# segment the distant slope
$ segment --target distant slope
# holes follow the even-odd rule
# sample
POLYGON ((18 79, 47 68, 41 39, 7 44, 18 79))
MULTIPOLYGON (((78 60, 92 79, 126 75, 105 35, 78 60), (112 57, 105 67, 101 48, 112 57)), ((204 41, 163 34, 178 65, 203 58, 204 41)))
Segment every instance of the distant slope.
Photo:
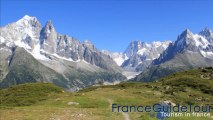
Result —
POLYGON ((42 82, 51 82, 56 84, 59 86, 66 88, 68 88, 67 86, 68 82, 63 76, 51 69, 45 66, 39 62, 30 54, 23 48, 16 47, 18 48, 15 48, 11 58, 10 60, 9 67, 8 66, 9 71, 8 73, 1 83, 0 82, 1 88, 3 88, 8 87, 12 85, 23 84, 23 83, 42 82))
POLYGON ((149 82, 154 81, 161 78, 176 72, 190 69, 194 68, 210 66, 213 65, 213 60, 211 59, 202 57, 200 54, 192 53, 182 53, 184 54, 179 54, 175 56, 175 57, 168 61, 164 63, 162 63, 158 65, 153 65, 149 66, 149 68, 145 70, 140 74, 133 79, 131 80, 136 81, 140 81, 149 82))
MULTIPOLYGON (((118 80, 125 80, 126 78, 120 74, 116 73, 116 72, 104 70, 98 67, 94 69, 95 68, 90 66, 92 65, 87 65, 86 63, 82 63, 80 64, 85 64, 83 67, 75 63, 71 65, 71 62, 66 61, 62 61, 60 62, 56 60, 57 64, 56 66, 55 64, 54 66, 54 62, 47 64, 47 62, 44 62, 48 65, 43 64, 37 60, 29 53, 23 48, 22 48, 16 47, 18 48, 14 48, 14 50, 9 61, 8 72, 7 74, 0 84, 0 87, 3 88, 19 84, 37 82, 49 82, 53 83, 58 86, 65 88, 66 90, 73 91, 77 90, 81 88, 99 83, 110 82, 114 82, 118 80), (53 64, 53 66, 52 67, 49 65, 53 64), (59 69, 65 69, 63 70, 56 70, 59 69), (86 71, 86 66, 88 67, 86 71)), ((50 58, 53 59, 55 58, 50 58)))

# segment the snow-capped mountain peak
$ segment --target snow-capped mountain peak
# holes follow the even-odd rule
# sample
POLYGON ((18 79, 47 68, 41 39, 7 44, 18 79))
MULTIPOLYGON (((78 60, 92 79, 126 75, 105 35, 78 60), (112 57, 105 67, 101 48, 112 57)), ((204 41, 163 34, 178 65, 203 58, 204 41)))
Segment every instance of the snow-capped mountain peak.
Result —
POLYGON ((129 57, 133 56, 137 54, 142 55, 146 55, 147 52, 152 51, 152 49, 156 49, 160 48, 162 49, 166 49, 167 47, 171 42, 172 41, 159 42, 161 41, 154 41, 150 43, 147 43, 139 41, 134 41, 130 43, 130 44, 127 48, 124 53, 129 57))
POLYGON ((51 61, 53 57, 57 57, 59 59, 63 59, 68 60, 73 62, 86 61, 86 63, 99 67, 106 70, 112 70, 118 72, 122 71, 121 70, 112 59, 113 58, 106 56, 108 55, 103 54, 97 49, 95 47, 91 42, 87 41, 83 43, 72 37, 65 35, 57 33, 51 21, 49 20, 44 27, 41 27, 41 25, 37 19, 36 17, 31 17, 27 15, 25 15, 25 16, 16 22, 12 23, 0 28, 1 36, 0 34, 1 41, 0 45, 1 47, 0 49, 6 49, 11 51, 14 47, 21 47, 23 48, 37 59, 42 60, 47 60, 51 61))
POLYGON ((192 54, 200 54, 204 57, 209 58, 213 58, 213 42, 211 42, 212 39, 211 34, 212 36, 211 30, 207 29, 205 29, 198 34, 194 34, 190 31, 188 29, 184 31, 183 31, 180 36, 178 36, 177 40, 170 45, 163 53, 159 58, 154 61, 154 64, 160 64, 164 62, 168 61, 178 54, 188 53, 192 54))
POLYGON ((16 26, 19 27, 29 27, 27 28, 31 27, 36 29, 37 27, 41 27, 41 25, 37 19, 36 17, 31 17, 27 15, 25 15, 25 16, 16 22, 16 26))
POLYGON ((153 60, 159 57, 162 52, 166 49, 171 42, 172 41, 159 42, 161 41, 155 41, 150 43, 146 43, 141 41, 132 41, 127 48, 123 54, 127 55, 128 59, 123 62, 122 67, 129 70, 133 70, 140 71, 146 68, 151 62, 153 60))
POLYGON ((180 34, 179 39, 185 38, 189 38, 192 37, 193 33, 188 29, 185 30, 180 34))
POLYGON ((207 27, 203 29, 199 34, 203 35, 208 36, 212 34, 212 31, 208 28, 207 27))
POLYGON ((34 18, 36 17, 32 17, 28 15, 25 15, 22 19, 23 19, 29 20, 34 18))
POLYGON ((127 48, 124 53, 128 56, 126 57, 130 57, 134 55, 135 54, 144 47, 145 43, 140 41, 132 41, 127 48))
MULTIPOLYGON (((201 34, 193 34, 190 30, 186 29, 188 30, 183 31, 179 37, 178 36, 176 43, 175 41, 176 46, 179 46, 179 48, 185 49, 186 45, 188 46, 192 46, 190 47, 188 48, 192 50, 192 47, 194 51, 195 47, 205 48, 209 45, 209 41, 206 38, 206 37, 201 34)), ((205 32, 205 33, 207 32, 205 29, 205 32)), ((203 33, 204 31, 202 32, 200 33, 203 33)))
POLYGON ((28 49, 33 49, 34 45, 38 43, 39 43, 39 36, 41 28, 41 24, 40 23, 37 19, 36 17, 31 17, 27 15, 25 15, 25 16, 16 22, 9 24, 4 27, 0 28, 1 34, 1 38, 3 38, 6 45, 6 46, 11 47, 15 45, 18 46, 24 47, 28 49))

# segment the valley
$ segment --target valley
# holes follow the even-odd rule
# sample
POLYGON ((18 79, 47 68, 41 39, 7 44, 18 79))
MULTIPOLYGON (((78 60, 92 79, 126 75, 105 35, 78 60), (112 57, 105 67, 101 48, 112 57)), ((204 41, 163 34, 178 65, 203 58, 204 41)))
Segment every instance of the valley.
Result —
POLYGON ((213 0, 96 0, 0 0, 0 116, 0 120, 213 120, 213 26, 212 22, 213 0))

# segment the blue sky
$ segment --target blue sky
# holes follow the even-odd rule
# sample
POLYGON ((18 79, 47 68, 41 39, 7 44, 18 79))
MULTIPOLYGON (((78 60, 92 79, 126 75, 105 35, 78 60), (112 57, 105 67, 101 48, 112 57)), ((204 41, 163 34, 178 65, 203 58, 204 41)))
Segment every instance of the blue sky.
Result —
POLYGON ((47 20, 52 20, 57 32, 72 36, 82 41, 86 39, 90 40, 99 49, 107 49, 111 51, 124 51, 128 45, 133 40, 139 40, 149 42, 159 40, 159 41, 170 40, 175 40, 178 34, 180 34, 184 29, 189 28, 192 32, 196 33, 202 30, 204 27, 213 28, 213 0, 1 0, 1 27, 9 23, 14 22, 21 18, 25 15, 36 16, 43 26, 44 26, 47 20))

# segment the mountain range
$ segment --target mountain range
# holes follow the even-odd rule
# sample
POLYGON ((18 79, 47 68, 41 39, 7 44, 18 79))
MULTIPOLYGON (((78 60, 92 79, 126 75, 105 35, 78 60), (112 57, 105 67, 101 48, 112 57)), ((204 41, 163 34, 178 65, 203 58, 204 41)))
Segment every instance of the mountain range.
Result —
POLYGON ((199 34, 194 34, 189 30, 187 29, 180 34, 177 38, 177 40, 171 43, 167 48, 160 56, 160 57, 154 60, 153 61, 151 65, 139 75, 135 78, 134 77, 133 81, 144 81, 148 82, 156 80, 162 77, 166 76, 175 72, 193 68, 208 66, 212 66, 213 64, 213 33, 210 29, 206 28, 205 29, 198 33, 199 34))
POLYGON ((13 85, 29 82, 50 82, 62 87, 70 91, 74 91, 89 86, 97 84, 115 84, 126 80, 132 78, 131 81, 143 81, 147 82, 157 80, 157 79, 173 73, 177 71, 198 67, 210 66, 213 65, 213 33, 210 29, 206 28, 197 34, 193 34, 190 30, 187 29, 178 36, 176 41, 163 41, 165 42, 156 41, 149 43, 138 41, 132 41, 124 52, 119 53, 117 52, 111 52, 107 50, 98 50, 90 41, 86 40, 82 42, 75 38, 70 36, 58 33, 54 27, 53 23, 51 21, 47 21, 46 25, 42 27, 42 26, 36 17, 31 17, 26 15, 18 21, 9 24, 0 28, 1 35, 0 36, 0 60, 0 86, 3 88, 13 85))
POLYGON ((69 90, 76 90, 80 88, 99 83, 113 83, 118 81, 122 81, 126 79, 126 77, 122 75, 122 69, 116 64, 112 58, 101 52, 89 41, 85 41, 82 43, 76 39, 67 35, 57 33, 51 21, 48 21, 43 28, 40 23, 36 17, 31 17, 26 15, 22 18, 16 22, 12 23, 0 28, 1 34, 1 62, 0 79, 1 83, 1 87, 6 87, 17 84, 28 82, 52 82, 56 84, 69 90))

